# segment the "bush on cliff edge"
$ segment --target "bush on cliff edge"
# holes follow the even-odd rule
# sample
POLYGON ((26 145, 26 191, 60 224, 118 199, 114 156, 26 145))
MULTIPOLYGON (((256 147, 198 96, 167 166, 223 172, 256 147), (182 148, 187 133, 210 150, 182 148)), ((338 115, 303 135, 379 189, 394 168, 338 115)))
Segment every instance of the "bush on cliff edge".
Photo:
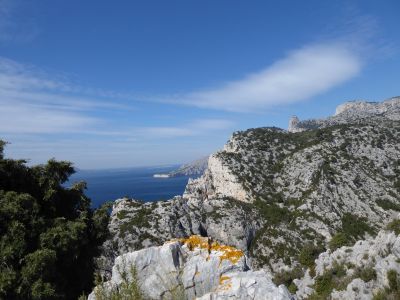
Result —
POLYGON ((67 189, 63 185, 74 172, 71 162, 50 160, 46 164, 32 167, 27 166, 25 160, 4 159, 4 142, 0 140, 0 299, 77 299, 81 294, 89 292, 93 286, 94 259, 99 253, 99 247, 107 236, 108 210, 106 206, 93 211, 90 206, 90 199, 83 194, 86 186, 85 182, 80 182, 67 189))

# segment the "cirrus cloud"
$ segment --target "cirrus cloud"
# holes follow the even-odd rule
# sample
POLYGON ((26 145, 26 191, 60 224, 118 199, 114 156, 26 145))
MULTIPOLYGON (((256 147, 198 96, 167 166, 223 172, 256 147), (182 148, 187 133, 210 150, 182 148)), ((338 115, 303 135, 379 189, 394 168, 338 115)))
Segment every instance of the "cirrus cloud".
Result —
POLYGON ((229 82, 217 88, 189 93, 172 97, 166 100, 171 102, 197 106, 197 107, 239 112, 245 112, 268 108, 272 106, 297 102, 310 98, 337 86, 359 74, 363 65, 361 55, 355 50, 349 47, 344 43, 328 43, 326 44, 316 44, 304 47, 291 52, 287 56, 261 71, 247 76, 241 80, 229 82))

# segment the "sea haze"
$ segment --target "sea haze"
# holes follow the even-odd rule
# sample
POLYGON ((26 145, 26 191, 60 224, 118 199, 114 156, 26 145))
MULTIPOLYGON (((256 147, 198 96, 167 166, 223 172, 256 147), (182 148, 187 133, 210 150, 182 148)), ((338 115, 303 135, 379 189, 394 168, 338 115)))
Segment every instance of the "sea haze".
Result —
POLYGON ((71 176, 67 186, 78 181, 86 181, 87 185, 86 195, 91 198, 93 207, 97 207, 107 201, 113 201, 124 196, 148 202, 153 201, 170 199, 174 196, 182 194, 190 176, 184 176, 168 178, 153 178, 154 173, 167 173, 177 168, 178 166, 163 167, 143 167, 120 169, 94 170, 79 170, 71 176))

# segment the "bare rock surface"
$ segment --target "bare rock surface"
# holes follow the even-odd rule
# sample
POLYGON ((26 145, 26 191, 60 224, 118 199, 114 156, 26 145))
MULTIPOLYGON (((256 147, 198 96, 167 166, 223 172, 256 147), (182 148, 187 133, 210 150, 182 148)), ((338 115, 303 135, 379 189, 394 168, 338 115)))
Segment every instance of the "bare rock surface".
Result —
MULTIPOLYGON (((145 299, 176 299, 178 292, 180 299, 265 299, 277 300, 293 299, 284 286, 278 287, 272 283, 270 275, 262 271, 250 271, 246 263, 246 257, 242 251, 230 246, 221 245, 207 238, 192 236, 188 238, 167 242, 163 246, 153 247, 127 253, 117 257, 113 266, 111 280, 103 284, 103 295, 112 290, 117 288, 126 281, 134 281, 138 285, 145 299), (134 267, 135 273, 131 272, 134 267)), ((89 296, 89 300, 95 300, 101 287, 97 287, 89 296)))

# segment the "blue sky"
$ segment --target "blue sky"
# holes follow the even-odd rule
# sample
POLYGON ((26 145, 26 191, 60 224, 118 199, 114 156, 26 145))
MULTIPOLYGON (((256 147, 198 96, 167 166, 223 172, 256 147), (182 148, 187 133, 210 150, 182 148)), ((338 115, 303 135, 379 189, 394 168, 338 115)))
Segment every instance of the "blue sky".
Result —
POLYGON ((338 104, 348 100, 363 99, 377 102, 399 94, 400 1, 394 1, 190 1, 186 0, 152 1, 0 0, 0 137, 9 142, 5 154, 14 158, 28 158, 32 164, 41 163, 52 157, 73 161, 78 168, 104 168, 170 164, 186 162, 211 153, 221 148, 233 131, 262 126, 275 126, 286 128, 289 117, 294 113, 301 119, 331 115, 338 104))

